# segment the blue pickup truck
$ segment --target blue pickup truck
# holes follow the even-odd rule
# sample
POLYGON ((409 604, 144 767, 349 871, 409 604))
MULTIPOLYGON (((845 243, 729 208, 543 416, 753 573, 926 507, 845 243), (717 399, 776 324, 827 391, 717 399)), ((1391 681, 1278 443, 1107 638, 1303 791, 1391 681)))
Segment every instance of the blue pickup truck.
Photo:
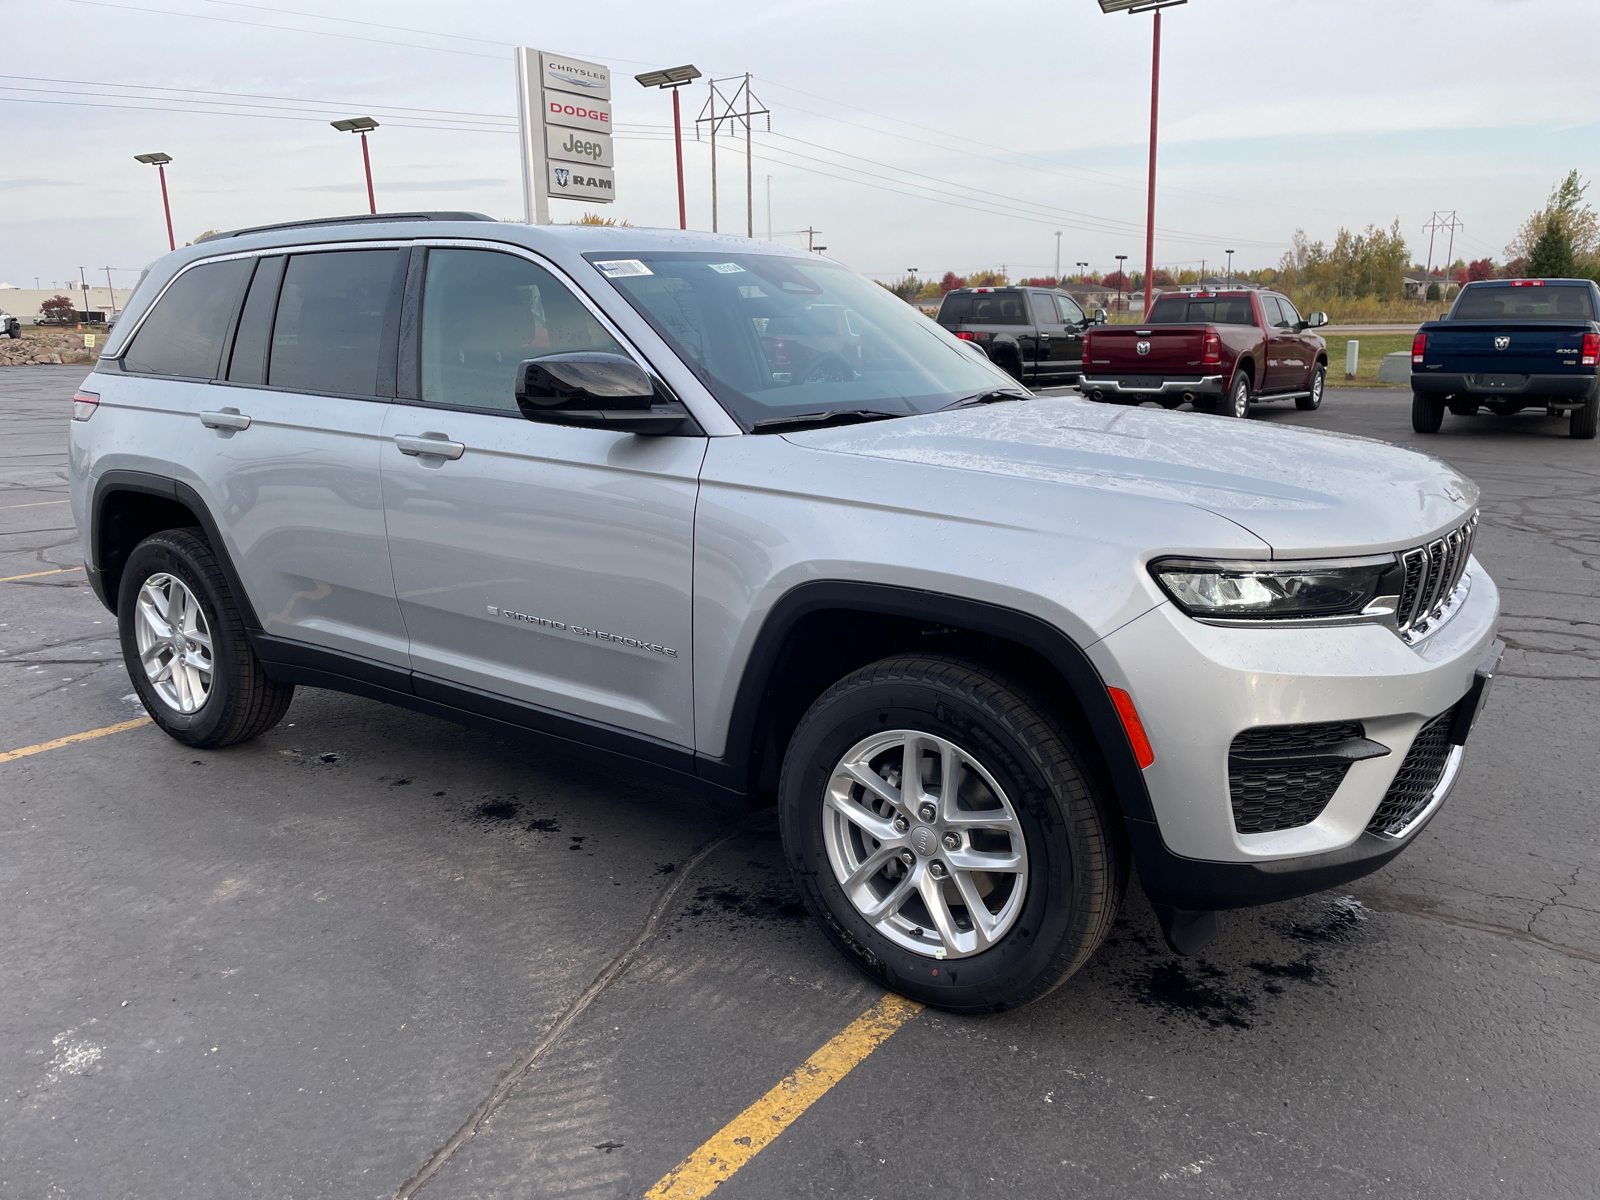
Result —
POLYGON ((1593 440, 1600 411, 1600 323, 1600 287, 1588 279, 1517 279, 1474 282, 1465 285, 1449 312, 1440 321, 1425 323, 1416 332, 1412 350, 1413 428, 1421 434, 1439 431, 1446 408, 1455 416, 1473 416, 1483 407, 1502 417, 1530 407, 1541 409, 1551 416, 1568 415, 1570 437, 1593 440))

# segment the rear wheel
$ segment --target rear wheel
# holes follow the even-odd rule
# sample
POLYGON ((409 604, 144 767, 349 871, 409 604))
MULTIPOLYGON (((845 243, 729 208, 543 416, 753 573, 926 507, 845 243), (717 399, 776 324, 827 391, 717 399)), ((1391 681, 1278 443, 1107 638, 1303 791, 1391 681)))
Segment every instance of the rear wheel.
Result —
POLYGON ((1314 411, 1320 408, 1325 385, 1326 367, 1319 364, 1313 371, 1308 396, 1296 398, 1296 407, 1301 411, 1314 411))
POLYGON ((1413 429, 1419 433, 1437 433, 1441 427, 1445 405, 1441 396, 1413 392, 1412 421, 1413 429))
POLYGON ((1120 828, 1068 730, 1025 689, 993 671, 952 657, 904 654, 864 667, 833 686, 811 706, 793 736, 782 769, 780 813, 785 854, 806 904, 840 952, 882 985, 922 1002, 957 1012, 994 1013, 1039 999, 1079 969, 1104 939, 1120 907, 1129 868, 1120 828))
POLYGON ((197 530, 181 529, 161 532, 143 540, 130 555, 120 583, 117 609, 120 638, 126 666, 139 698, 155 723, 178 742, 212 750, 247 740, 275 726, 289 706, 295 688, 267 679, 245 633, 244 623, 215 555, 197 530))
POLYGON ((1241 371, 1236 373, 1233 383, 1228 392, 1221 410, 1222 415, 1238 418, 1247 418, 1249 414, 1250 382, 1248 375, 1241 371))
POLYGON ((1582 407, 1571 410, 1569 418, 1569 437, 1586 440, 1595 438, 1597 430, 1597 417, 1600 417, 1600 391, 1596 391, 1588 397, 1582 407))

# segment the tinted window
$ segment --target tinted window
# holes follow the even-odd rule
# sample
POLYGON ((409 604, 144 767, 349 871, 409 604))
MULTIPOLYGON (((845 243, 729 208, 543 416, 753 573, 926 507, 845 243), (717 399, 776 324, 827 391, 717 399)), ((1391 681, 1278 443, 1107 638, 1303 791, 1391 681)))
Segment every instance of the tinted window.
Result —
POLYGON ((1084 312, 1074 300, 1067 296, 1058 294, 1055 298, 1061 315, 1062 321, 1068 324, 1075 324, 1082 323, 1085 319, 1084 312))
POLYGON ((970 314, 972 297, 968 294, 948 294, 944 297, 938 316, 939 323, 949 326, 959 325, 966 322, 970 314))
POLYGON ((252 258, 196 266, 180 275, 165 292, 143 324, 122 362, 127 370, 210 380, 217 377, 224 341, 240 295, 254 265, 252 258))
POLYGON ((265 380, 266 358, 273 320, 286 260, 282 255, 259 259, 242 312, 227 376, 233 382, 260 384, 265 380))
POLYGON ((1253 325, 1255 321, 1249 298, 1241 296, 1229 297, 1193 298, 1186 296, 1159 297, 1143 324, 1218 324, 1253 325))
POLYGON ((1030 293, 1032 306, 1034 313, 1035 323, 1041 325, 1054 325, 1062 323, 1052 295, 1045 293, 1030 293))
POLYGON ((1260 297, 1264 319, 1270 327, 1279 328, 1287 328, 1290 323, 1288 319, 1282 312, 1279 302, 1275 297, 1267 296, 1260 297))
POLYGON ((429 251, 423 298, 421 353, 421 398, 426 402, 519 412, 515 397, 515 377, 520 362, 554 353, 590 351, 627 355, 624 349, 566 287, 545 270, 526 259, 490 251, 437 249, 429 251))
POLYGON ((1278 302, 1283 312, 1284 316, 1290 325, 1297 325, 1302 319, 1296 308, 1287 298, 1279 297, 1278 302))
POLYGON ((1004 293, 977 293, 972 296, 973 312, 967 321, 971 324, 1010 325, 1029 325, 1033 323, 1024 308, 1025 293, 1008 292, 1004 293))
POLYGON ((1452 315, 1453 319, 1566 318, 1576 320, 1592 320, 1596 318, 1588 287, 1571 285, 1501 286, 1464 289, 1452 315))
POLYGON ((273 386, 305 391, 361 395, 374 395, 385 313, 400 253, 394 250, 361 250, 299 255, 290 258, 280 293, 272 335, 268 381, 273 386))

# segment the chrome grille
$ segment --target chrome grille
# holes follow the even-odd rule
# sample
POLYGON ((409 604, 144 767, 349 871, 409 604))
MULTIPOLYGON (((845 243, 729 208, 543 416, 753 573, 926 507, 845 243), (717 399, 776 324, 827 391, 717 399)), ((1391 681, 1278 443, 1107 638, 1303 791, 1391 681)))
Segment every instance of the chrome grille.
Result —
POLYGON ((1404 574, 1396 617, 1402 635, 1421 635, 1439 618, 1460 585, 1470 556, 1479 516, 1475 513, 1464 524, 1426 545, 1403 552, 1401 558, 1404 574))

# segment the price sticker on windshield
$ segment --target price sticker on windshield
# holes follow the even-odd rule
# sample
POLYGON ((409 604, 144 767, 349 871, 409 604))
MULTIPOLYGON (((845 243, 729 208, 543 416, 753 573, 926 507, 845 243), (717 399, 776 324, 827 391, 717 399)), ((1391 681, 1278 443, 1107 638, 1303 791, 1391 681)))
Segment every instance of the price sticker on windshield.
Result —
POLYGON ((708 264, 709 268, 714 271, 723 274, 744 273, 744 268, 736 263, 716 263, 708 264))
POLYGON ((654 273, 641 261, 634 259, 620 260, 596 261, 593 266, 608 278, 615 278, 635 276, 647 276, 654 273))

